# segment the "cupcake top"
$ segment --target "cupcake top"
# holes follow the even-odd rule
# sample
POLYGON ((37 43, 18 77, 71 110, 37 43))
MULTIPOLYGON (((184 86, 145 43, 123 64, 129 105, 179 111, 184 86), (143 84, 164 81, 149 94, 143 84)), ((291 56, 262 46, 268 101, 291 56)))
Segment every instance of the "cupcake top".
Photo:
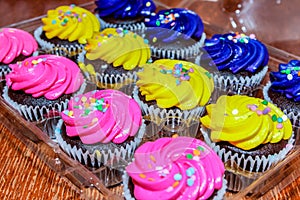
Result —
POLYGON ((214 192, 222 187, 222 180, 225 169, 224 170, 224 165, 214 151, 213 151, 203 142, 197 139, 189 137, 178 137, 176 138, 161 138, 153 142, 149 142, 145 143, 138 148, 134 155, 134 161, 126 167, 126 171, 132 179, 134 186, 134 196, 138 199, 151 199, 155 198, 160 199, 208 199, 214 192))
POLYGON ((119 91, 107 89, 108 90, 95 90, 76 96, 69 101, 67 110, 62 112, 61 116, 66 126, 66 132, 69 137, 78 136, 84 144, 107 143, 111 142, 119 144, 125 141, 129 136, 133 136, 137 133, 142 122, 142 117, 140 108, 134 99, 119 91))
POLYGON ((145 96, 146 101, 156 100, 157 104, 160 108, 170 108, 175 106, 183 110, 191 109, 197 106, 204 106, 209 100, 214 88, 214 83, 210 73, 203 68, 190 62, 178 60, 164 59, 160 59, 151 64, 147 64, 143 65, 143 71, 137 73, 139 79, 136 84, 139 88, 141 95, 145 96))
POLYGON ((270 77, 271 85, 270 90, 279 93, 289 99, 295 102, 300 102, 300 61, 298 60, 292 60, 287 63, 283 63, 279 64, 279 70, 276 72, 270 72, 270 77))
POLYGON ((88 44, 85 48, 87 52, 86 53, 86 58, 90 60, 95 60, 99 59, 103 60, 112 65, 116 67, 122 66, 125 70, 131 70, 138 66, 146 63, 150 58, 151 54, 149 46, 145 42, 143 38, 132 32, 118 28, 107 28, 100 32, 94 34, 93 38, 88 40, 88 44))
POLYGON ((226 34, 215 34, 212 38, 205 41, 205 45, 204 49, 207 51, 208 55, 202 57, 203 60, 208 59, 213 59, 208 63, 212 67, 216 66, 219 71, 228 71, 234 74, 244 72, 254 73, 262 69, 268 63, 269 55, 266 46, 256 39, 255 40, 255 35, 251 34, 249 37, 243 34, 233 33, 228 33, 226 34))
POLYGON ((32 55, 37 49, 38 45, 36 41, 33 36, 29 33, 23 30, 14 28, 3 28, 1 29, 0 30, 0 45, 1 43, 0 52, 0 63, 9 64, 14 61, 17 57, 21 55, 28 56, 32 55))
POLYGON ((270 143, 276 143, 282 140, 286 140, 290 138, 292 134, 292 126, 290 121, 279 108, 265 100, 253 97, 236 95, 232 96, 227 96, 223 95, 217 100, 216 104, 211 104, 206 107, 207 115, 200 119, 203 125, 211 130, 211 138, 213 142, 226 141, 241 149, 248 150, 255 148, 261 144, 270 143))
POLYGON ((147 33, 149 39, 154 42, 163 42, 165 43, 174 42, 179 39, 186 40, 193 39, 199 41, 203 33, 204 29, 203 23, 199 15, 192 11, 187 9, 181 8, 173 8, 171 9, 161 10, 145 19, 145 24, 147 28, 146 35, 147 33))
POLYGON ((45 34, 48 39, 53 39, 51 38, 57 37, 62 40, 67 40, 71 42, 77 41, 81 44, 85 44, 88 39, 92 37, 94 32, 100 30, 100 23, 94 14, 87 10, 83 8, 76 6, 73 4, 69 6, 60 6, 53 10, 49 10, 46 17, 42 18, 43 26, 43 31, 45 31, 45 34))
POLYGON ((141 16, 145 16, 149 15, 156 10, 156 6, 152 0, 116 0, 112 1, 102 0, 96 0, 95 3, 97 7, 96 10, 97 11, 99 16, 102 17, 112 17, 116 19, 126 19, 135 18, 141 16))
POLYGON ((70 60, 66 58, 61 56, 51 55, 41 55, 39 56, 33 56, 28 58, 21 62, 14 64, 10 64, 9 66, 12 70, 6 77, 6 84, 13 90, 22 90, 26 93, 31 95, 36 98, 43 96, 47 99, 52 100, 56 99, 65 94, 71 94, 79 90, 84 81, 83 77, 77 64, 70 60))

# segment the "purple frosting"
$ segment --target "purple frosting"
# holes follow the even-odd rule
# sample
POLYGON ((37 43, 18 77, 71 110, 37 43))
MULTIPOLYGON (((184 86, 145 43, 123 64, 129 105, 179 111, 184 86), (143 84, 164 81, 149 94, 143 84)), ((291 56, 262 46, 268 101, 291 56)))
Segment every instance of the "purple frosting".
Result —
POLYGON ((154 37, 160 41, 167 42, 172 42, 176 40, 181 35, 186 40, 190 39, 199 40, 201 37, 204 30, 204 26, 202 21, 199 15, 192 11, 187 9, 181 8, 173 8, 171 9, 161 10, 155 14, 152 14, 149 18, 145 19, 145 24, 147 28, 148 34, 152 33, 152 39, 154 37))
POLYGON ((275 92, 277 92, 285 96, 289 99, 296 102, 300 102, 300 61, 298 60, 292 60, 288 62, 290 63, 285 63, 279 64, 279 71, 277 72, 270 72, 270 77, 271 85, 270 89, 275 92))
POLYGON ((212 67, 216 66, 219 71, 230 71, 235 74, 241 72, 248 71, 246 72, 254 73, 262 68, 267 65, 269 59, 269 55, 266 46, 259 41, 255 39, 254 35, 247 36, 243 34, 229 33, 225 34, 215 34, 212 38, 205 41, 205 45, 204 49, 209 53, 201 58, 204 60, 213 59, 208 63, 212 67))
POLYGON ((117 19, 128 18, 134 18, 140 16, 147 16, 154 12, 156 8, 156 6, 152 0, 96 0, 95 3, 97 7, 96 10, 97 11, 99 16, 102 17, 112 17, 117 19))

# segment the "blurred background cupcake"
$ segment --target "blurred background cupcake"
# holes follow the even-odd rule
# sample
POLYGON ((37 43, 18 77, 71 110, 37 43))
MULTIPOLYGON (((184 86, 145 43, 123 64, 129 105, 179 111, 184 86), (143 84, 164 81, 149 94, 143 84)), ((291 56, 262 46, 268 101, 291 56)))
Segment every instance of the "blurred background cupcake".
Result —
POLYGON ((82 93, 84 90, 86 85, 82 74, 78 65, 71 60, 62 56, 50 55, 39 55, 30 57, 18 63, 9 65, 12 70, 9 74, 6 75, 6 85, 3 92, 3 97, 6 102, 20 113, 26 120, 33 121, 40 121, 51 116, 51 114, 61 111, 66 108, 68 100, 76 93, 82 93))
POLYGON ((76 60, 77 56, 83 49, 88 39, 92 37, 94 32, 100 30, 100 24, 98 20, 94 14, 87 10, 78 6, 72 4, 69 6, 60 6, 55 9, 48 11, 46 16, 42 18, 43 25, 37 28, 34 32, 34 36, 42 50, 49 54, 61 55, 72 59, 76 60))
POLYGON ((149 47, 140 36, 130 31, 119 28, 107 28, 100 32, 95 33, 92 39, 89 39, 86 47, 86 51, 79 55, 78 61, 79 65, 89 81, 93 82, 100 88, 113 89, 117 89, 121 90, 127 94, 131 95, 134 84, 137 78, 135 73, 140 70, 140 66, 148 62, 150 58, 151 54, 149 47))
POLYGON ((217 153, 226 165, 226 168, 236 176, 232 179, 228 179, 228 188, 233 191, 238 191, 246 187, 263 173, 285 158, 288 153, 293 147, 294 140, 291 122, 283 112, 276 106, 264 100, 258 98, 240 95, 228 96, 224 95, 219 97, 215 104, 211 104, 206 107, 207 115, 201 118, 202 127, 201 131, 205 140, 217 153), (249 178, 248 182, 240 183, 240 179, 244 180, 249 178))
POLYGON ((205 105, 210 101, 211 95, 214 89, 214 84, 212 76, 203 68, 190 62, 178 60, 165 59, 155 60, 155 63, 146 64, 142 66, 143 70, 137 73, 138 79, 136 86, 133 92, 133 96, 137 101, 141 107, 144 115, 150 118, 151 121, 158 123, 163 119, 170 117, 179 117, 185 120, 197 118, 204 112, 205 105))
POLYGON ((151 48, 153 59, 160 59, 164 58, 173 59, 181 59, 193 61, 196 57, 201 55, 201 51, 200 47, 203 46, 206 35, 204 32, 204 26, 202 21, 199 15, 192 11, 184 8, 173 8, 161 10, 156 13, 149 16, 145 21, 146 29, 139 32, 145 39, 147 39, 151 48))
POLYGON ((226 191, 226 180, 224 180, 224 165, 215 152, 206 144, 200 140, 189 137, 179 137, 175 138, 161 138, 153 142, 147 142, 140 146, 135 152, 133 162, 128 165, 123 176, 124 194, 125 199, 223 199, 226 191))
POLYGON ((84 165, 92 171, 98 172, 99 168, 106 167, 105 171, 99 174, 101 179, 106 186, 110 186, 121 182, 121 174, 120 170, 124 169, 123 165, 130 161, 136 148, 140 143, 144 133, 144 125, 142 119, 141 111, 137 103, 129 96, 117 90, 95 90, 76 96, 69 101, 67 109, 61 112, 61 119, 57 125, 55 130, 57 142, 64 151, 70 156, 84 165))
POLYGON ((115 0, 111 1, 101 0, 96 0, 95 2, 96 6, 95 13, 101 23, 101 26, 103 29, 108 28, 121 28, 132 31, 145 28, 144 19, 156 10, 156 4, 151 0, 115 0))
POLYGON ((1 28, 0 31, 0 45, 1 43, 0 50, 0 76, 1 80, 5 79, 5 75, 11 71, 9 64, 11 64, 24 60, 24 59, 37 53, 38 45, 36 41, 33 36, 29 33, 23 30, 14 28, 1 28))
POLYGON ((276 105, 281 108, 281 109, 287 116, 291 121, 295 129, 297 143, 299 144, 300 140, 299 128, 300 124, 299 122, 300 116, 300 60, 292 60, 287 63, 281 63, 278 67, 278 71, 274 72, 270 72, 270 81, 266 85, 263 90, 263 95, 266 100, 276 105))
POLYGON ((268 69, 268 65, 269 55, 267 49, 264 44, 257 40, 253 34, 248 36, 243 34, 233 33, 227 33, 225 34, 217 34, 213 36, 205 41, 204 52, 199 63, 208 70, 214 74, 215 86, 221 90, 227 93, 253 95, 252 91, 256 90, 265 76, 268 69))

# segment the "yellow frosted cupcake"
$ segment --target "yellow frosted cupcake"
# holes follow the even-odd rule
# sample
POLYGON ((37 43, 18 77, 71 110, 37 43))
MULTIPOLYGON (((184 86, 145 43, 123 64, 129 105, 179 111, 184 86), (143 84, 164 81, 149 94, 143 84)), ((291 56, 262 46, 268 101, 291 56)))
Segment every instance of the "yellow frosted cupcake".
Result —
POLYGON ((46 53, 54 54, 76 59, 76 55, 78 55, 83 49, 86 44, 88 39, 92 37, 94 32, 100 30, 100 24, 98 20, 94 14, 87 10, 78 6, 72 4, 69 6, 60 6, 55 9, 48 11, 46 17, 42 18, 43 25, 39 27, 35 30, 34 35, 42 50, 46 51, 46 53))
MULTIPOLYGON (((97 84, 97 87, 109 89, 119 89, 125 86, 126 87, 137 80, 136 72, 140 70, 140 66, 147 63, 150 58, 151 54, 149 46, 145 42, 143 38, 132 32, 118 28, 107 28, 100 32, 95 33, 93 38, 89 39, 84 52, 79 55, 78 61, 79 65, 86 75, 87 79, 97 84)), ((132 88, 127 91, 122 91, 131 95, 132 88)))
POLYGON ((211 75, 203 68, 190 62, 178 60, 165 59, 155 60, 154 63, 142 65, 143 70, 137 73, 138 79, 133 94, 134 97, 140 105, 145 115, 149 116, 152 121, 158 122, 166 117, 175 116, 185 119, 198 117, 203 113, 205 105, 210 101, 211 95, 214 89, 214 84, 211 75))
MULTIPOLYGON (((294 141, 292 134, 293 134, 291 122, 283 112, 276 106, 264 100, 254 97, 234 95, 235 96, 226 96, 224 95, 219 97, 215 104, 211 104, 206 107, 207 115, 201 118, 202 128, 202 132, 206 142, 213 148, 227 165, 230 170, 235 170, 243 172, 257 173, 266 171, 279 161, 285 158, 286 154, 292 149, 294 141)), ((236 187, 234 190, 238 190, 236 187)))

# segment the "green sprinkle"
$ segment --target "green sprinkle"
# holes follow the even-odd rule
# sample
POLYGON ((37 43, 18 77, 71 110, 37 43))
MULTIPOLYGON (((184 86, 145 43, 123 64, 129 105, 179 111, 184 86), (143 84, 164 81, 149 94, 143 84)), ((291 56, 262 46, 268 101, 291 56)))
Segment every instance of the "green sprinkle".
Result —
POLYGON ((197 149, 203 152, 204 152, 204 148, 202 146, 198 146, 197 149))
POLYGON ((77 105, 78 106, 73 106, 73 108, 79 109, 81 107, 77 105))
POLYGON ((102 105, 98 105, 96 106, 97 110, 102 111, 103 110, 103 106, 102 105))
POLYGON ((263 105, 268 105, 268 101, 264 100, 262 102, 263 105))
POLYGON ((274 113, 271 118, 273 122, 277 121, 277 117, 274 113))
POLYGON ((187 154, 186 157, 188 159, 193 159, 193 155, 191 154, 187 154))
POLYGON ((158 26, 160 26, 160 21, 158 19, 156 22, 157 27, 158 26))
POLYGON ((291 73, 291 69, 286 69, 286 74, 290 74, 291 73))
POLYGON ((84 112, 85 115, 88 115, 90 112, 89 108, 88 110, 87 108, 84 112))
POLYGON ((205 75, 209 78, 213 77, 212 76, 209 72, 205 72, 205 75))
POLYGON ((83 128, 88 128, 88 125, 84 125, 83 128))

